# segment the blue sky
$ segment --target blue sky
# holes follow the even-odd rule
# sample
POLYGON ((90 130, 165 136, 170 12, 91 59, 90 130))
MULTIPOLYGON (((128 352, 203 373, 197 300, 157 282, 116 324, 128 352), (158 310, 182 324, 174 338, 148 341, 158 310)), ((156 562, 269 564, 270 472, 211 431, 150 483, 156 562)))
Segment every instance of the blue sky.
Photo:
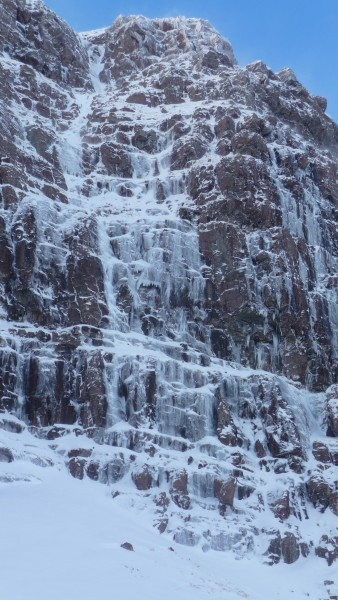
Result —
POLYGON ((169 2, 165 0, 45 0, 46 4, 61 16, 73 27, 79 31, 98 28, 110 25, 119 14, 142 14, 149 17, 157 17, 182 15, 208 19, 232 44, 239 63, 244 64, 260 59, 267 63, 273 70, 277 71, 286 66, 290 66, 295 72, 299 80, 313 93, 325 96, 328 100, 328 112, 338 123, 338 0, 182 0, 169 2))

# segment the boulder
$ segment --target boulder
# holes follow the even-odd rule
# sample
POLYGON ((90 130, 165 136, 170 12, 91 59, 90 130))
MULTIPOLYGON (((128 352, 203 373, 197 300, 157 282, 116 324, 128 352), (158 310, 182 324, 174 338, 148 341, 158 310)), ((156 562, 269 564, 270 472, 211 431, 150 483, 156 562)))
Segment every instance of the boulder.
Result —
POLYGON ((0 462, 9 463, 13 462, 14 460, 14 456, 12 451, 8 448, 4 447, 0 447, 0 462))

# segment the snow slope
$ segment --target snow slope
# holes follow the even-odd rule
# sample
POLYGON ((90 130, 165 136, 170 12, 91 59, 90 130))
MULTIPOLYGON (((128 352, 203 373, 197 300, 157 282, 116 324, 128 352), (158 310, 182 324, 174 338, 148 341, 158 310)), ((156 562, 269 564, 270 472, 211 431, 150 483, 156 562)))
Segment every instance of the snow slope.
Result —
MULTIPOLYGON (((1 596, 7 600, 87 600, 110 596, 132 600, 136 595, 147 600, 173 600, 204 600, 209 594, 217 600, 236 600, 241 597, 250 600, 279 600, 294 599, 327 600, 327 589, 333 595, 334 585, 324 584, 324 580, 332 580, 332 569, 315 559, 301 560, 292 566, 280 565, 273 568, 258 563, 255 557, 238 561, 232 555, 211 551, 205 553, 199 548, 187 548, 174 542, 165 534, 159 537, 141 511, 132 511, 127 498, 120 496, 113 499, 110 487, 100 486, 88 480, 80 482, 69 477, 61 465, 43 469, 39 467, 27 469, 27 464, 17 462, 16 474, 29 476, 33 482, 0 483, 1 509, 1 535, 0 554, 1 596), (134 552, 120 548, 125 541, 133 544, 134 552)), ((1 479, 8 470, 1 465, 1 479)), ((37 440, 27 440, 32 441, 38 450, 37 440)))

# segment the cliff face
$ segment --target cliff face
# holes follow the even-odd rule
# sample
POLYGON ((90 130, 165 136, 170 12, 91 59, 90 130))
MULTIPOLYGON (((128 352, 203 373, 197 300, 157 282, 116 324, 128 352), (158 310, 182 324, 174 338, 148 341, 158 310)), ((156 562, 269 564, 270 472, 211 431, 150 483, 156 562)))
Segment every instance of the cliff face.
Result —
MULTIPOLYGON (((147 491, 146 507, 155 525, 178 542, 223 550, 230 548, 239 555, 255 550, 270 562, 290 562, 314 552, 332 562, 338 554, 338 539, 334 525, 338 512, 334 468, 338 465, 337 306, 338 197, 337 174, 338 127, 325 113, 325 99, 309 95, 289 69, 276 74, 259 61, 244 68, 237 66, 231 46, 205 21, 184 18, 149 20, 142 17, 121 17, 108 29, 78 35, 38 1, 4 0, 0 11, 1 156, 0 173, 0 418, 2 429, 19 434, 24 427, 62 453, 73 477, 98 479, 139 498, 147 491)), ((0 460, 10 463, 16 458, 16 449, 2 446, 0 460)))

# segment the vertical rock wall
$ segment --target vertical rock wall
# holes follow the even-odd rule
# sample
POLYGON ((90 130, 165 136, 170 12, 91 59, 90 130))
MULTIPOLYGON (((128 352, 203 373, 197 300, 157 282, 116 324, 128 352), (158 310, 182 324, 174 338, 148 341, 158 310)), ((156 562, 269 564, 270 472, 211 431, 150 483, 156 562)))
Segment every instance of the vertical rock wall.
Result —
POLYGON ((78 36, 39 1, 5 0, 0 28, 1 137, 0 176, 0 410, 7 428, 18 416, 39 438, 52 440, 75 477, 93 479, 149 495, 154 524, 181 543, 219 550, 231 549, 240 556, 256 548, 270 562, 291 562, 317 548, 317 554, 331 560, 334 527, 322 526, 322 541, 313 540, 305 522, 322 512, 337 515, 334 467, 337 463, 337 182, 338 127, 326 116, 324 99, 309 95, 289 69, 276 74, 259 61, 242 69, 236 63, 231 47, 206 21, 184 19, 119 18, 111 28, 78 36), (71 438, 72 450, 62 448, 64 436, 71 438))

